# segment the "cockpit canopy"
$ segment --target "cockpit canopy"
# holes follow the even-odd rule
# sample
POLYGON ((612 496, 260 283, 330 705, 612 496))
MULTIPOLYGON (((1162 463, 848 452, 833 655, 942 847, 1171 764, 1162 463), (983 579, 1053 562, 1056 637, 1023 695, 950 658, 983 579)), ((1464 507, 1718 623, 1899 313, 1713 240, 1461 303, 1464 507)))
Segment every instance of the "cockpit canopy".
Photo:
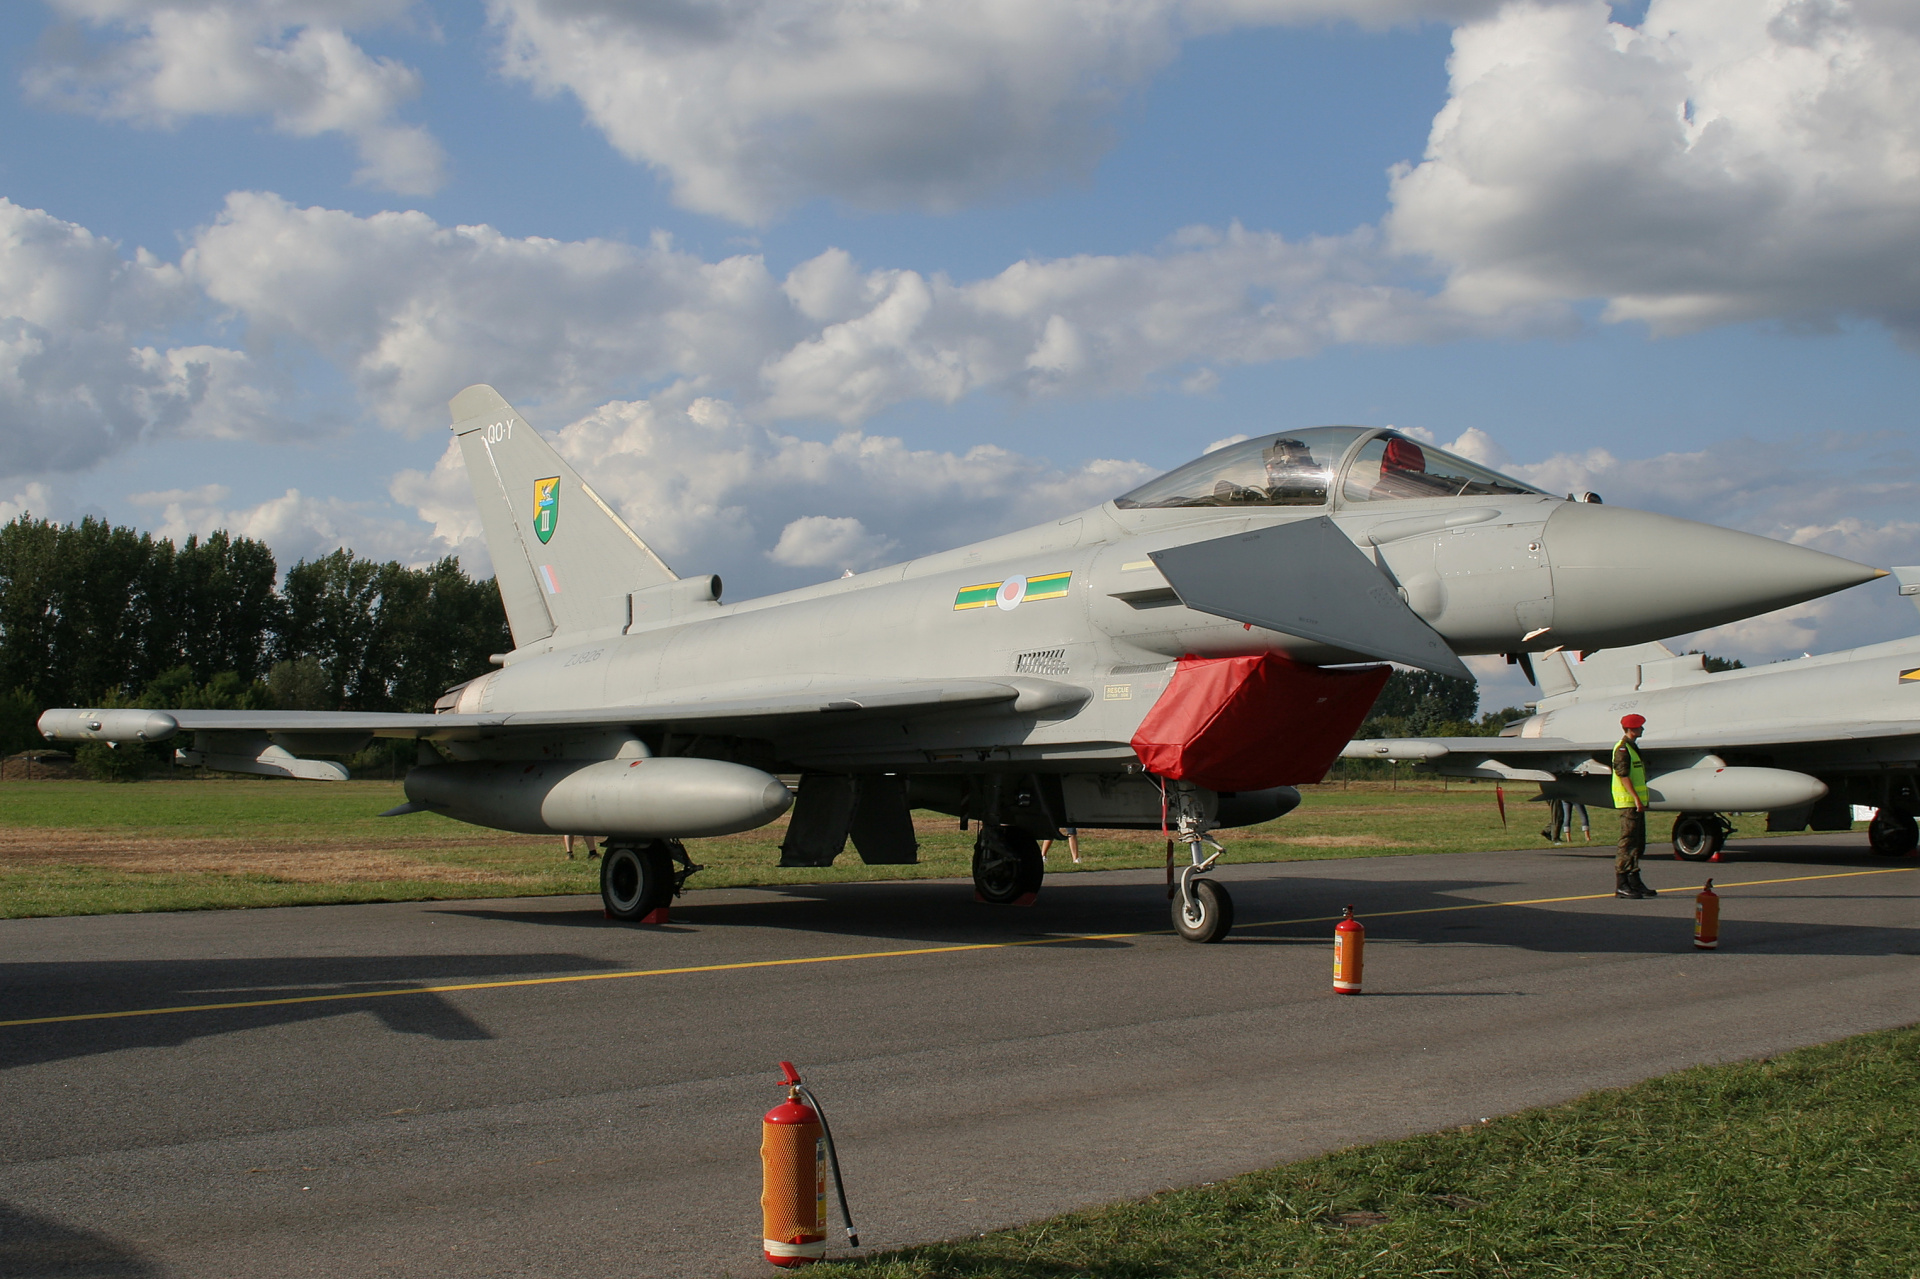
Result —
POLYGON ((1232 506, 1325 506, 1337 488, 1342 503, 1441 497, 1544 494, 1534 487, 1401 434, 1372 428, 1331 426, 1277 433, 1221 447, 1114 500, 1123 509, 1232 506))

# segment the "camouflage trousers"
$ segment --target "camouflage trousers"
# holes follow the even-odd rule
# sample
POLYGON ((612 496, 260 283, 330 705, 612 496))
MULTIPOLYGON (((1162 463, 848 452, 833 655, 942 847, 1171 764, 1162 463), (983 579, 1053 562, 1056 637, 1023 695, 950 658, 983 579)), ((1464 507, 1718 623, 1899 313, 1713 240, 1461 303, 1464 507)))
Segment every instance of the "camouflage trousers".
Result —
POLYGON ((1637 872, 1646 844, 1646 819, 1644 810, 1626 808, 1618 810, 1621 824, 1615 872, 1622 875, 1637 872))

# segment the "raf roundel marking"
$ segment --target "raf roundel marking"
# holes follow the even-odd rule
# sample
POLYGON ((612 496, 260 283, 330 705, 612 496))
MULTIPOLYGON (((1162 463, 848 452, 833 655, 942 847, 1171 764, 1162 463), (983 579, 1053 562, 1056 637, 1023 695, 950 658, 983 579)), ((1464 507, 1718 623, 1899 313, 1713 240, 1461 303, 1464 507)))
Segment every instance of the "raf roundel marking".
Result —
POLYGON ((1018 577, 963 587, 956 595, 953 607, 955 611, 994 607, 1010 610, 1025 602, 1062 598, 1068 596, 1072 573, 1068 570, 1029 577, 1018 577))

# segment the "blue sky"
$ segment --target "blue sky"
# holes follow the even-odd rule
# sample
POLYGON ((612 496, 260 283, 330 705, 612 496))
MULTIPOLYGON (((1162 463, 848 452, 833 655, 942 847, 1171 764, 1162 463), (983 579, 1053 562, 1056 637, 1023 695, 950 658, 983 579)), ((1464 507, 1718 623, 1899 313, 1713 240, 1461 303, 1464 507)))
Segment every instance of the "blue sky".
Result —
MULTIPOLYGON (((779 588, 995 532, 1100 500, 1228 435, 1327 422, 1396 423, 1547 484, 1783 537, 1882 565, 1920 561, 1915 393, 1920 390, 1920 22, 1892 0, 1655 0, 1647 6, 1468 0, 988 0, 965 6, 758 0, 639 6, 608 0, 34 0, 1 29, 0 514, 103 515, 175 536, 227 526, 268 539, 286 563, 339 546, 415 562, 451 552, 485 568, 462 481, 445 456, 444 400, 469 381, 490 380, 559 443, 681 572, 722 571, 734 592, 779 588)), ((1914 619, 1886 588, 1870 588, 1691 639, 1756 660, 1909 634, 1914 619)), ((1488 699, 1512 702, 1524 688, 1497 671, 1488 699)))

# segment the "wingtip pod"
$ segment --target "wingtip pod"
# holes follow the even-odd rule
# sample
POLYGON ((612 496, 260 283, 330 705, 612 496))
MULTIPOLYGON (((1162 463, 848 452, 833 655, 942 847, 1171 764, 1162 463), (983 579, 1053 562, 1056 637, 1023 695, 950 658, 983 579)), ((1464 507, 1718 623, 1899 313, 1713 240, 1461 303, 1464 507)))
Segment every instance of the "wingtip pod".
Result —
POLYGON ((1358 759, 1407 760, 1436 759, 1450 754, 1449 748, 1437 742, 1417 739, 1370 739, 1350 741, 1340 752, 1341 758, 1358 759))
POLYGON ((163 712, 141 709, 82 709, 60 708, 46 711, 36 725, 44 738, 57 741, 157 742, 171 738, 178 730, 178 721, 163 712))

